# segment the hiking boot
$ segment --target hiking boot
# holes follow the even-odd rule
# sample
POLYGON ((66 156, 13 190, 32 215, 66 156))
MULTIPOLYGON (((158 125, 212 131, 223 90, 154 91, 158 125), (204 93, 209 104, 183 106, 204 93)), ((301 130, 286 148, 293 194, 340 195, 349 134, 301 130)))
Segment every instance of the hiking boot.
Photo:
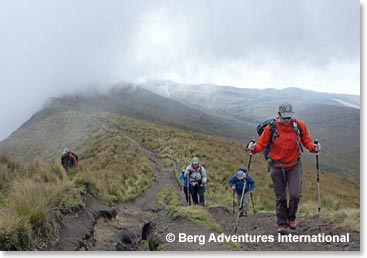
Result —
POLYGON ((297 223, 296 219, 293 221, 288 221, 288 225, 290 229, 295 230, 297 227, 297 223))
POLYGON ((286 226, 278 226, 277 232, 283 235, 288 234, 288 227, 286 226))

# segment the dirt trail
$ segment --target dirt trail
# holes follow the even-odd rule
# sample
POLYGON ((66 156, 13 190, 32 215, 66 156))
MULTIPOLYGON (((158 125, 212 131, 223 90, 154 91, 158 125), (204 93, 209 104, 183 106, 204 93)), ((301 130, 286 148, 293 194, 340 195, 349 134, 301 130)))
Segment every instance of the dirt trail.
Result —
MULTIPOLYGON (((331 251, 354 250, 360 250, 360 244, 358 235, 345 229, 341 229, 330 222, 323 222, 321 226, 321 233, 328 235, 345 235, 349 232, 349 243, 327 243, 297 242, 288 243, 283 241, 279 241, 278 236, 276 233, 276 218, 275 214, 264 213, 254 214, 256 215, 251 214, 247 217, 241 217, 237 232, 237 235, 242 235, 263 236, 269 239, 271 235, 274 239, 273 243, 268 240, 259 240, 256 242, 248 242, 241 244, 243 249, 243 250, 254 251, 286 251, 331 251)), ((308 218, 302 217, 297 218, 299 225, 297 229, 288 231, 293 235, 319 235, 318 216, 308 218)), ((223 209, 219 208, 213 208, 209 210, 211 214, 218 223, 223 233, 230 235, 234 235, 234 223, 225 218, 233 216, 223 209)))
POLYGON ((177 192, 181 191, 173 171, 177 164, 173 163, 172 167, 166 167, 161 159, 157 158, 155 154, 147 149, 140 143, 134 139, 127 137, 133 142, 142 150, 149 159, 156 179, 152 183, 151 187, 141 196, 131 203, 120 204, 118 207, 118 214, 117 219, 111 220, 104 218, 100 218, 96 223, 94 235, 94 246, 89 250, 116 250, 116 245, 118 250, 147 250, 147 242, 137 240, 141 238, 143 225, 149 225, 150 222, 154 222, 154 226, 150 229, 153 230, 161 250, 229 250, 221 244, 216 243, 204 245, 197 245, 177 243, 178 242, 168 243, 165 238, 167 233, 173 233, 177 235, 182 232, 187 232, 187 234, 202 234, 209 235, 211 232, 205 227, 196 225, 191 221, 185 218, 180 218, 173 220, 168 212, 163 211, 163 207, 157 201, 157 196, 163 186, 172 186, 176 188, 177 192), (120 245, 121 241, 127 245, 120 245))
MULTIPOLYGON (((192 251, 196 250, 209 251, 223 251, 236 249, 261 251, 268 250, 273 251, 326 250, 360 250, 359 236, 355 233, 350 233, 350 243, 279 243, 276 234, 276 216, 272 214, 252 214, 247 217, 241 218, 236 235, 273 236, 274 242, 261 241, 231 244, 231 243, 208 242, 209 235, 213 233, 217 235, 220 233, 211 231, 207 228, 195 224, 187 218, 181 217, 174 219, 157 201, 157 196, 163 186, 174 186, 179 194, 180 189, 172 169, 178 164, 166 168, 163 161, 136 140, 129 137, 149 158, 155 177, 150 188, 141 196, 133 202, 118 205, 116 218, 111 218, 104 216, 97 217, 91 236, 84 240, 83 246, 84 250, 149 250, 149 243, 144 237, 145 233, 153 232, 154 240, 150 244, 162 250, 183 251, 192 251), (194 242, 178 243, 177 239, 180 232, 189 235, 205 235, 206 243, 201 243, 199 238, 194 242), (172 233, 176 236, 176 240, 170 244, 165 238, 168 233, 172 233)), ((223 207, 208 208, 208 212, 211 216, 210 220, 216 222, 218 230, 226 235, 234 235, 234 225, 232 214, 223 207)), ((300 235, 318 235, 318 219, 314 218, 298 218, 300 228, 290 233, 300 235)), ((337 227, 331 223, 323 223, 322 233, 333 235, 341 235, 349 233, 345 230, 337 227)))

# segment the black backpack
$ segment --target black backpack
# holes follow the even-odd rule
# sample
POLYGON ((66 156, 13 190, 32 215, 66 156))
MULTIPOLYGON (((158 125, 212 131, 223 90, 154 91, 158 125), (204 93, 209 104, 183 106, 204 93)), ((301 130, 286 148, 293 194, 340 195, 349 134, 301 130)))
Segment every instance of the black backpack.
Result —
MULTIPOLYGON (((268 146, 263 150, 263 154, 266 160, 269 161, 270 161, 270 149, 276 137, 278 136, 277 131, 276 123, 275 119, 268 119, 263 122, 258 124, 257 128, 257 132, 260 137, 268 124, 270 127, 271 133, 271 137, 268 146)), ((297 133, 301 138, 302 136, 302 130, 298 123, 297 124, 297 120, 294 120, 293 125, 295 133, 297 133)), ((300 149, 302 153, 303 151, 303 149, 301 144, 299 143, 300 149)))

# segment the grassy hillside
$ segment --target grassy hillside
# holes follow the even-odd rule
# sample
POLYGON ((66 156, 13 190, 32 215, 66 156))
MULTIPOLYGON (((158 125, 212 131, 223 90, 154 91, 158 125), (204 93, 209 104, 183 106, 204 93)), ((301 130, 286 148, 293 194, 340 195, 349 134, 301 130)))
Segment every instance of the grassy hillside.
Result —
MULTIPOLYGON (((244 145, 224 139, 199 133, 195 133, 147 123, 112 114, 103 114, 115 123, 110 125, 119 130, 128 133, 147 145, 147 147, 157 152, 161 158, 166 159, 167 163, 174 161, 182 166, 188 165, 193 156, 198 156, 201 160, 207 164, 207 169, 209 177, 208 189, 209 195, 215 199, 216 203, 230 207, 231 201, 231 192, 228 188, 228 178, 232 176, 240 166, 247 166, 248 159, 249 155, 245 151, 244 145)), ((343 224, 344 223, 354 228, 359 228, 359 209, 360 205, 359 194, 359 184, 343 178, 322 171, 321 176, 321 194, 323 207, 326 207, 323 211, 324 216, 330 217, 343 224)), ((266 164, 261 154, 254 156, 251 166, 251 174, 257 182, 255 201, 259 210, 266 211, 272 211, 274 208, 274 195, 271 180, 269 176, 266 172, 266 164)), ((306 181, 308 187, 302 193, 302 200, 299 213, 307 215, 315 215, 317 211, 316 169, 306 167, 304 172, 306 181)))
MULTIPOLYGON (((306 110, 299 112, 298 117, 301 119, 307 119, 307 125, 311 135, 319 140, 322 145, 322 151, 320 154, 320 163, 325 170, 332 172, 344 177, 350 178, 358 182, 360 178, 360 111, 354 108, 342 107, 338 107, 327 105, 317 105, 306 110)), ((308 164, 314 164, 314 159, 307 159, 308 164)))
MULTIPOLYGON (((147 158, 144 153, 130 138, 134 138, 153 151, 168 165, 175 163, 182 167, 189 164, 193 156, 197 156, 207 164, 208 179, 207 194, 210 198, 209 206, 224 206, 231 210, 231 191, 228 186, 228 180, 237 170, 239 166, 247 166, 248 157, 243 144, 215 136, 146 122, 107 112, 101 113, 87 114, 75 111, 56 113, 33 125, 35 130, 30 130, 29 139, 24 152, 16 153, 22 149, 13 148, 13 155, 26 156, 26 160, 37 160, 39 156, 36 151, 47 151, 48 161, 38 162, 16 163, 4 157, 0 159, 1 195, 0 201, 2 217, 0 223, 0 233, 2 242, 6 245, 3 249, 41 249, 45 242, 54 240, 56 231, 55 214, 59 213, 72 215, 83 211, 84 199, 91 194, 110 203, 131 201, 147 189, 154 178, 147 158), (63 140, 68 137, 68 130, 58 126, 62 119, 69 119, 82 122, 85 127, 78 128, 86 133, 79 138, 72 139, 69 146, 76 146, 81 159, 81 166, 67 175, 60 166, 58 161, 63 140), (40 132, 47 132, 43 141, 42 149, 38 149, 42 137, 40 132)), ((359 232, 360 198, 359 184, 322 171, 321 176, 322 216, 359 232)), ((253 159, 250 173, 256 181, 257 185, 254 195, 257 210, 264 212, 274 211, 274 197, 270 177, 265 171, 266 165, 261 155, 255 155, 253 159)), ((308 188, 303 191, 299 214, 308 216, 317 214, 317 196, 315 180, 316 171, 312 168, 304 168, 308 188)), ((164 196, 178 194, 166 191, 164 196)))

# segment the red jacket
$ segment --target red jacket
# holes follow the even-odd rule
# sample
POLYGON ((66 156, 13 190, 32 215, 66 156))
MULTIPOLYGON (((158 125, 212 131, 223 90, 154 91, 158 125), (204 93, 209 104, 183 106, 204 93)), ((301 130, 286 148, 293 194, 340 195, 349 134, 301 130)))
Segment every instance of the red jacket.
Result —
MULTIPOLYGON (((297 123, 300 128, 302 132, 302 138, 294 131, 294 127, 293 123, 296 119, 292 119, 289 125, 285 125, 277 121, 278 119, 276 118, 277 138, 276 136, 271 146, 270 151, 270 156, 273 161, 278 161, 284 163, 284 168, 289 168, 294 166, 298 163, 297 159, 301 156, 301 152, 297 142, 301 142, 311 153, 316 153, 313 149, 313 141, 309 134, 309 132, 304 122, 300 120, 297 120, 297 123)), ((263 151, 268 145, 271 139, 272 133, 270 124, 264 130, 257 142, 255 150, 253 152, 254 154, 263 151)), ((276 167, 280 167, 278 164, 276 167)))

